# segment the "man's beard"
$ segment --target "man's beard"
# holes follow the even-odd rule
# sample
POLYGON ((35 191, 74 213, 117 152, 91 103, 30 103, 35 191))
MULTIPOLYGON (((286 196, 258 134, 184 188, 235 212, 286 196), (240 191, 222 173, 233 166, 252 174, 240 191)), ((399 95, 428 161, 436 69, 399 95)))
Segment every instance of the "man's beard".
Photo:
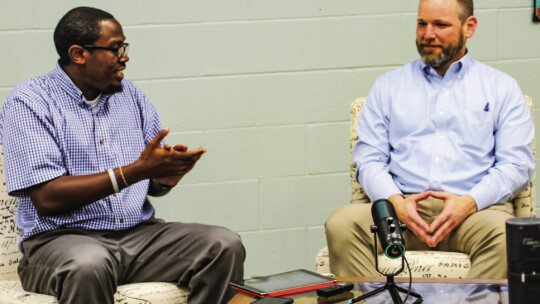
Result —
POLYGON ((429 43, 420 43, 417 38, 416 43, 417 49, 420 55, 423 62, 430 67, 437 68, 449 62, 458 55, 463 48, 464 44, 464 36, 462 32, 460 32, 459 40, 456 45, 450 45, 447 47, 440 45, 434 45, 439 46, 443 51, 436 56, 437 57, 433 57, 425 53, 423 47, 432 45, 429 43))
POLYGON ((112 84, 101 92, 104 94, 112 94, 120 92, 122 92, 123 88, 121 84, 117 85, 112 84))

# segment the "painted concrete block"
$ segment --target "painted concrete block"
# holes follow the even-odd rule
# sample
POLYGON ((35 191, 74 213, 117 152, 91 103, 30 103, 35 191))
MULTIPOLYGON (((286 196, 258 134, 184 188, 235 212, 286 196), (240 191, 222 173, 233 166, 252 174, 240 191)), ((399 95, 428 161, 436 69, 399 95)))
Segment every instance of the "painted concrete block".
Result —
POLYGON ((272 229, 289 227, 310 226, 316 226, 324 224, 324 223, 332 211, 348 202, 350 194, 350 185, 348 172, 340 174, 291 177, 285 178, 265 179, 261 181, 260 191, 261 197, 261 226, 265 229, 272 229))
POLYGON ((35 19, 34 12, 32 8, 32 3, 29 1, 2 1, 2 10, 0 10, 0 31, 15 29, 19 30, 33 28, 35 19))
POLYGON ((387 48, 387 41, 398 41, 400 34, 399 29, 400 20, 394 16, 382 16, 378 17, 361 17, 253 22, 228 23, 220 24, 182 25, 125 29, 133 48, 130 52, 133 62, 132 79, 164 78, 209 75, 218 75, 337 68, 383 64, 399 62, 400 48, 387 48), (378 28, 377 36, 372 34, 372 28, 378 28), (155 47, 163 44, 167 40, 167 48, 155 47), (384 40, 378 39, 379 36, 385 36, 384 40))
POLYGON ((315 258, 319 250, 327 245, 324 226, 318 226, 316 227, 311 227, 307 228, 306 235, 306 255, 305 259, 307 262, 306 268, 315 270, 315 258))
POLYGON ((537 57, 540 46, 540 40, 535 38, 540 37, 540 28, 537 23, 532 23, 532 9, 524 8, 522 9, 504 10, 499 12, 498 42, 499 54, 499 59, 507 59, 528 58, 537 57))
MULTIPOLYGON (((330 122, 348 119, 348 102, 353 99, 359 86, 357 76, 362 78, 363 72, 340 70, 338 71, 294 72, 221 77, 210 77, 153 82, 149 84, 147 94, 155 104, 164 122, 177 130, 187 131, 192 130, 212 130, 216 129, 261 126, 273 126, 319 122, 330 122)), ((366 74, 373 75, 372 71, 366 74)))
POLYGON ((2 68, 2 73, 0 73, 0 88, 10 87, 11 88, 26 79, 45 74, 53 70, 55 67, 58 56, 55 50, 51 31, 25 31, 21 32, 15 31, 9 31, 7 32, 0 32, 0 45, 3 46, 0 50, 0 65, 2 68))
POLYGON ((195 222, 213 225, 218 225, 226 227, 234 231, 246 231, 259 229, 258 181, 254 180, 247 180, 245 181, 189 185, 185 185, 181 182, 170 193, 165 196, 151 199, 156 210, 156 217, 163 218, 168 221, 191 222, 195 222))
MULTIPOLYGON (((145 12, 141 6, 141 0, 119 0, 115 1, 97 0, 90 2, 82 0, 58 1, 35 0, 33 1, 27 1, 32 3, 32 10, 35 17, 34 23, 36 28, 41 28, 54 29, 61 17, 71 9, 80 6, 88 6, 97 8, 108 12, 114 16, 124 27, 136 24, 141 24, 143 19, 140 16, 144 16, 145 12)), ((21 2, 28 2, 26 1, 18 1, 21 2)), ((147 3, 149 1, 142 1, 147 3)))
POLYGON ((165 139, 172 143, 184 143, 193 148, 200 146, 205 147, 207 151, 197 164, 197 175, 189 175, 185 177, 185 183, 194 183, 251 179, 282 176, 300 175, 305 172, 304 155, 304 128, 300 126, 291 126, 289 127, 275 127, 223 130, 202 132, 171 134, 165 139))
POLYGON ((255 20, 282 19, 313 18, 341 16, 398 13, 405 9, 416 9, 415 1, 401 1, 397 2, 388 0, 379 1, 363 0, 359 1, 351 0, 342 1, 320 0, 315 1, 311 0, 296 1, 278 0, 265 0, 257 1, 235 0, 224 2, 209 0, 200 0, 180 1, 168 0, 155 3, 142 3, 146 13, 143 20, 148 23, 176 23, 236 21, 243 20, 248 21, 255 20))
POLYGON ((349 137, 350 130, 348 121, 342 123, 326 124, 316 124, 306 126, 306 158, 307 170, 308 174, 348 172, 350 164, 350 157, 349 148, 350 144, 349 137))
POLYGON ((540 76, 537 72, 540 67, 540 57, 535 59, 521 59, 488 63, 492 66, 506 73, 515 78, 521 88, 523 94, 531 96, 531 97, 535 103, 535 107, 538 108, 540 103, 540 86, 538 85, 540 82, 540 76))
POLYGON ((305 256, 305 228, 297 228, 293 229, 287 229, 247 232, 240 232, 246 251, 245 277, 270 275, 300 268, 305 264, 304 258, 305 256))
POLYGON ((510 1, 504 0, 475 0, 474 3, 475 10, 479 9, 490 8, 506 8, 527 7, 531 7, 532 9, 532 5, 531 1, 525 0, 514 0, 510 1))
POLYGON ((498 20, 498 14, 496 10, 489 10, 474 12, 478 19, 478 27, 473 37, 467 40, 467 46, 470 52, 471 57, 477 60, 483 61, 496 60, 498 55, 497 42, 499 38, 495 29, 499 27, 498 20))

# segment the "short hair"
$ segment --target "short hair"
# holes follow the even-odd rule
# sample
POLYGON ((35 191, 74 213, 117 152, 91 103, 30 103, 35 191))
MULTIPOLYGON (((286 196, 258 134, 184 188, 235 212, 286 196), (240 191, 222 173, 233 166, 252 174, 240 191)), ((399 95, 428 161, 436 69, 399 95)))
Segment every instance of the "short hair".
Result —
POLYGON ((114 19, 114 16, 107 12, 96 8, 86 7, 77 7, 69 11, 61 18, 54 31, 54 41, 56 50, 60 57, 59 61, 62 66, 67 65, 71 60, 68 53, 69 48, 73 45, 83 45, 92 44, 99 39, 101 30, 100 21, 105 20, 114 19))
POLYGON ((464 23, 467 19, 469 17, 474 15, 474 9, 473 0, 457 0, 458 6, 459 4, 458 13, 458 18, 459 16, 461 22, 464 23))
MULTIPOLYGON (((474 9, 473 0, 455 0, 458 5, 457 13, 460 20, 462 24, 466 21, 468 17, 473 16, 474 12, 474 9)), ((421 3, 423 0, 418 1, 421 3)))

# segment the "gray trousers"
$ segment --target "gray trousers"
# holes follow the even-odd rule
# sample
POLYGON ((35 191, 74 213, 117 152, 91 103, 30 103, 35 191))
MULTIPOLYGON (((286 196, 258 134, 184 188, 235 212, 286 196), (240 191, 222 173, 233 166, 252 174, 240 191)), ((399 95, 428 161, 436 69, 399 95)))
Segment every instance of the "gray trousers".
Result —
POLYGON ((56 296, 61 304, 68 303, 87 304, 113 304, 113 296, 118 285, 140 282, 174 282, 179 286, 186 287, 191 290, 188 303, 226 303, 234 294, 234 290, 227 285, 229 281, 242 279, 245 250, 238 234, 222 227, 190 223, 166 223, 162 220, 153 219, 123 231, 91 231, 80 229, 63 229, 44 233, 31 238, 23 242, 24 256, 19 265, 18 271, 23 287, 27 291, 41 293, 56 296))

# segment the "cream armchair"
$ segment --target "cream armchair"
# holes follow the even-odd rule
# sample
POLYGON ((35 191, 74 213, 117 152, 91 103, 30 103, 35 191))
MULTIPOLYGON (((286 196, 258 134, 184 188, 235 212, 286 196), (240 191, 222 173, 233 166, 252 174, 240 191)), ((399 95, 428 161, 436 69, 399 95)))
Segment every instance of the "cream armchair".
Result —
MULTIPOLYGON (((425 251, 407 251, 405 255, 410 265, 413 277, 438 278, 461 278, 466 277, 470 267, 470 260, 466 254, 457 252, 425 251)), ((515 208, 515 216, 519 217, 524 216, 534 216, 535 200, 535 174, 534 174, 529 186, 517 195, 513 200, 515 208)), ((351 103, 350 152, 359 138, 356 129, 359 115, 364 104, 365 98, 359 98, 351 103)), ((351 162, 350 172, 351 184, 351 203, 369 203, 369 200, 365 192, 355 179, 356 166, 351 162)), ((330 267, 328 253, 328 248, 326 247, 319 251, 316 258, 316 269, 318 273, 330 273, 330 267)), ((379 254, 379 269, 384 272, 393 272, 401 267, 401 259, 394 260, 388 258, 383 254, 379 254)), ((529 96, 524 97, 531 111, 533 122, 535 122, 533 102, 529 96)), ((407 268, 398 276, 409 276, 407 268)), ((535 142, 533 139, 533 154, 536 154, 535 142)))
MULTIPOLYGON (((18 202, 16 198, 8 196, 5 184, 5 177, 3 169, 3 155, 1 145, 0 148, 0 303, 5 304, 51 304, 58 303, 55 297, 47 295, 38 294, 24 291, 21 285, 17 272, 17 267, 22 255, 17 248, 17 244, 21 236, 20 232, 15 224, 14 216, 18 202)), ((130 304, 140 304, 144 303, 161 304, 186 304, 189 293, 188 291, 177 287, 175 284, 164 282, 149 282, 124 285, 119 286, 115 295, 115 303, 130 304)))

